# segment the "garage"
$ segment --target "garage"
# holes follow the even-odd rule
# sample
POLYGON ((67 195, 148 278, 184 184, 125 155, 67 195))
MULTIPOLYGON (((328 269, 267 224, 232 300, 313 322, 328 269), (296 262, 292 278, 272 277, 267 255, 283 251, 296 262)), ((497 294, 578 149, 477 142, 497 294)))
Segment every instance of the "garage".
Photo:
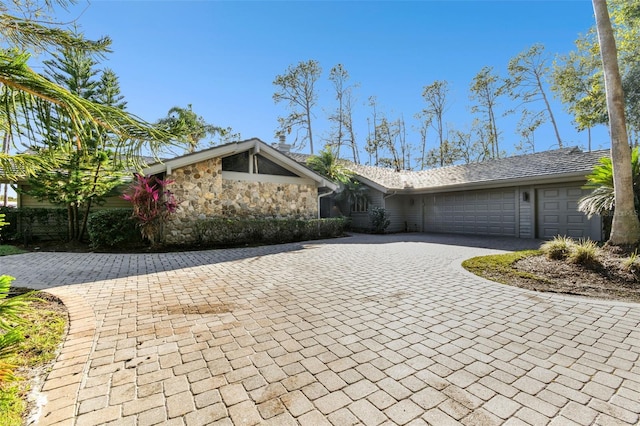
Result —
POLYGON ((590 192, 578 186, 557 186, 553 187, 544 187, 536 189, 536 238, 549 239, 559 235, 575 238, 588 238, 599 242, 602 238, 601 223, 599 216, 588 219, 586 215, 578 210, 578 202, 582 197, 590 192))
POLYGON ((517 222, 517 191, 513 189, 497 189, 495 190, 486 190, 451 192, 425 195, 424 202, 424 214, 423 224, 425 232, 463 233, 468 234, 506 236, 516 236, 517 222))

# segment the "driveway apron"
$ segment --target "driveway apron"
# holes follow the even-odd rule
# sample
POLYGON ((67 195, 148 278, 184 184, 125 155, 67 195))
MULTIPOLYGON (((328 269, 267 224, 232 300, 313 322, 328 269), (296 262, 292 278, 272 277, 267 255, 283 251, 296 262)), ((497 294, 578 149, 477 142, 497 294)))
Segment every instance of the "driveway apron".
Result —
POLYGON ((155 425, 265 424, 338 425, 356 424, 571 425, 603 425, 638 424, 640 411, 640 305, 533 292, 486 281, 465 271, 460 264, 465 258, 531 246, 532 241, 416 234, 382 236, 357 235, 340 239, 262 247, 159 254, 30 253, 0 258, 0 273, 17 277, 14 285, 45 289, 61 298, 70 311, 70 332, 58 359, 42 386, 40 410, 32 421, 44 425, 155 425))

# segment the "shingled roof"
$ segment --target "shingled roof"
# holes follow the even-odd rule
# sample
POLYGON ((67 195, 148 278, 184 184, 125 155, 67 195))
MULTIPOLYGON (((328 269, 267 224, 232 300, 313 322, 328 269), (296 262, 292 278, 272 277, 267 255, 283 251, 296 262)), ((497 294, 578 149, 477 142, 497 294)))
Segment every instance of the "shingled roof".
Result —
POLYGON ((351 163, 346 166, 366 183, 372 184, 385 192, 393 191, 422 192, 435 192, 446 188, 457 189, 461 187, 475 187, 548 181, 556 179, 581 178, 589 174, 601 158, 609 156, 609 150, 603 150, 584 152, 577 147, 573 147, 497 159, 482 162, 451 166, 420 171, 396 171, 392 169, 358 165, 351 163))
MULTIPOLYGON (((360 165, 344 160, 345 166, 355 173, 357 179, 385 193, 392 192, 437 192, 447 189, 457 189, 501 186, 501 185, 551 182, 557 180, 575 179, 580 180, 590 173, 599 160, 610 155, 609 149, 585 152, 576 147, 566 148, 484 161, 485 162, 474 163, 437 168, 421 171, 398 171, 388 168, 360 165)), ((285 153, 293 159, 304 164, 309 156, 305 154, 293 153, 285 153)))

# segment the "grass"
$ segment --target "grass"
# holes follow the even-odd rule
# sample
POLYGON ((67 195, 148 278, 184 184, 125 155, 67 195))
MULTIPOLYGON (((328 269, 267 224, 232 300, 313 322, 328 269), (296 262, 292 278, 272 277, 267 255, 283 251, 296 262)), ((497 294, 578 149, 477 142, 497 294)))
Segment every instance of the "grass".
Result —
POLYGON ((556 260, 561 260, 565 259, 570 256, 570 254, 575 245, 574 240, 568 237, 564 236, 557 236, 553 238, 555 239, 543 243, 540 249, 549 259, 556 260))
POLYGON ((462 266, 470 272, 482 277, 488 279, 504 284, 508 284, 517 278, 543 281, 544 279, 530 273, 516 270, 512 265, 519 260, 527 257, 541 255, 541 250, 526 250, 510 253, 475 257, 463 261, 462 266))
POLYGON ((40 302, 31 302, 27 312, 20 316, 26 321, 18 327, 25 339, 21 342, 8 353, 0 355, 0 360, 4 361, 15 366, 14 374, 19 381, 5 382, 0 382, 0 426, 18 426, 24 424, 23 417, 26 413, 27 405, 27 396, 30 390, 30 374, 43 367, 55 359, 59 347, 64 337, 67 319, 65 314, 49 309, 46 301, 40 302))
POLYGON ((0 256, 4 256, 8 255, 25 253, 27 252, 23 250, 11 245, 0 245, 0 256))
POLYGON ((577 243, 574 246, 568 257, 570 261, 588 267, 596 267, 601 264, 598 258, 599 248, 595 242, 588 240, 581 240, 577 243))

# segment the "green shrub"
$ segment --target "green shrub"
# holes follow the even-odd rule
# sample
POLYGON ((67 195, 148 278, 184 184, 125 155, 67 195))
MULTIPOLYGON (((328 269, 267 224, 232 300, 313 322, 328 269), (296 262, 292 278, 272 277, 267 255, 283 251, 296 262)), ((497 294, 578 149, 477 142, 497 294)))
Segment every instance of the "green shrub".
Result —
POLYGON ((564 236, 558 235, 552 240, 546 242, 541 245, 540 250, 545 254, 547 258, 555 260, 562 260, 568 258, 570 254, 575 243, 571 238, 564 236))
POLYGON ((28 208, 0 207, 0 213, 5 215, 5 222, 9 223, 3 228, 0 242, 12 242, 17 241, 29 243, 35 240, 66 240, 68 236, 67 223, 67 209, 63 208, 28 208))
POLYGON ((568 258, 571 262, 588 267, 595 267, 600 265, 599 256, 599 249, 597 244, 589 239, 586 239, 572 245, 568 258))
POLYGON ((123 208, 111 209, 97 211, 90 214, 88 220, 87 229, 89 236, 92 249, 111 248, 118 246, 123 247, 138 246, 143 244, 142 236, 132 216, 134 210, 123 208))
POLYGON ((220 247, 262 244, 275 244, 341 236, 344 232, 346 220, 342 218, 303 220, 291 219, 240 219, 211 218, 197 221, 194 227, 198 244, 204 246, 220 247))
POLYGON ((373 207, 369 211, 369 216, 371 221, 372 229, 372 233, 384 233, 386 229, 390 224, 390 220, 386 211, 384 208, 373 207))
POLYGON ((630 256, 622 261, 622 266, 625 270, 633 272, 634 271, 638 268, 640 260, 637 250, 635 250, 630 256))

